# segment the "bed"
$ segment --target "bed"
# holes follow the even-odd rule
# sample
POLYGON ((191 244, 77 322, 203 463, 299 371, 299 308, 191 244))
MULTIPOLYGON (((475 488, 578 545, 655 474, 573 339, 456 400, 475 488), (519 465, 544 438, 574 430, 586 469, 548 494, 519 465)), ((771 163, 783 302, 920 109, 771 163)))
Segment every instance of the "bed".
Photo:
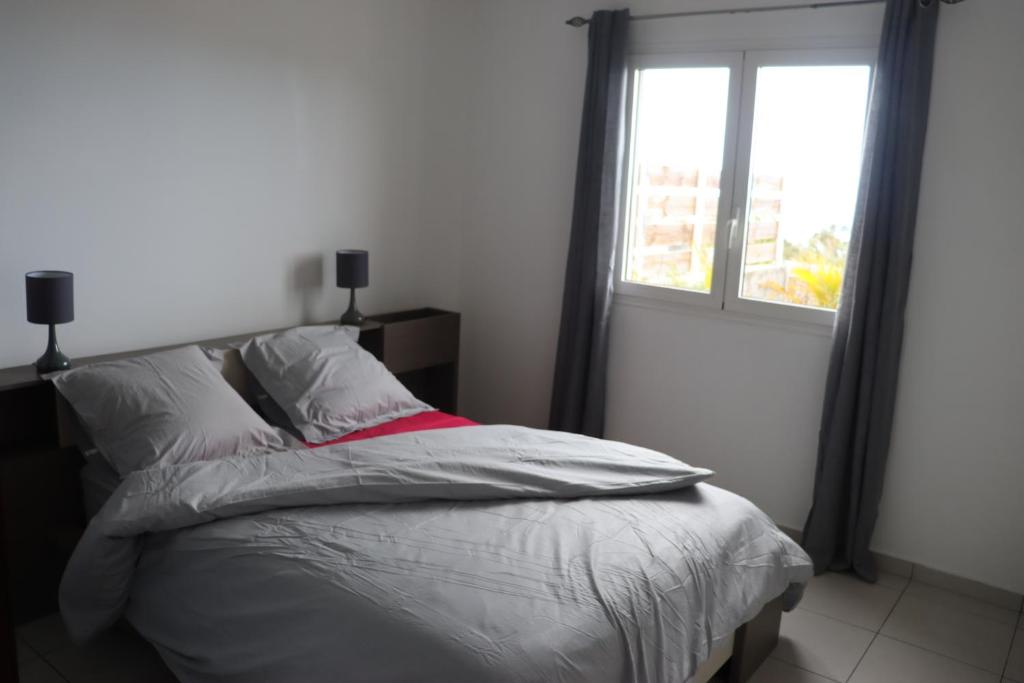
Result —
POLYGON ((92 520, 67 569, 61 591, 62 611, 74 637, 85 640, 123 617, 154 646, 181 681, 695 681, 702 683, 725 666, 731 680, 745 680, 776 641, 780 609, 794 606, 813 570, 807 556, 748 500, 707 483, 702 471, 634 446, 506 425, 481 425, 433 411, 397 420, 312 448, 305 446, 264 456, 232 457, 134 473, 122 480, 101 458, 90 457, 82 471, 83 495, 92 520))

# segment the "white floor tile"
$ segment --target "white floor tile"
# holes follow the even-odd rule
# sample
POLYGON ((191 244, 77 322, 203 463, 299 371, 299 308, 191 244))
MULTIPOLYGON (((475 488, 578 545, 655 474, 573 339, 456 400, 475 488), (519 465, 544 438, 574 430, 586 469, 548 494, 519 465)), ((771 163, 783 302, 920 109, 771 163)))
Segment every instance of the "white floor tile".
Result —
POLYGON ((53 614, 29 623, 16 629, 17 636, 26 643, 39 654, 45 656, 49 654, 71 646, 71 641, 67 633, 62 620, 59 614, 53 614))
POLYGON ((920 598, 929 602, 945 605, 966 612, 991 619, 1012 626, 1016 624, 1019 617, 1019 613, 1005 608, 999 607, 983 601, 916 581, 911 581, 905 592, 906 595, 920 598))
POLYGON ((46 662, 41 659, 38 659, 19 665, 18 670, 19 683, 65 683, 64 679, 46 662))
POLYGON ((879 571, 878 578, 878 584, 883 586, 901 591, 905 589, 911 580, 909 576, 885 571, 879 571))
POLYGON ((819 675, 796 667, 780 660, 769 658, 754 674, 748 683, 834 683, 831 680, 819 675))
POLYGON ((1016 683, 1024 683, 1024 629, 1019 629, 1016 633, 1004 674, 1005 678, 1016 683))
POLYGON ((851 678, 849 683, 999 683, 999 676, 920 648, 879 635, 874 641, 851 678))
POLYGON ((953 608, 947 605, 904 594, 881 630, 882 634, 932 651, 992 672, 1001 674, 1009 649, 1014 630, 1013 626, 953 608))
POLYGON ((837 681, 846 681, 852 672, 874 636, 874 632, 801 609, 783 615, 779 644, 771 656, 806 670, 837 681))
POLYGON ((997 588, 988 586, 977 582, 918 565, 916 565, 913 574, 913 578, 923 583, 962 594, 1005 609, 1020 612, 1024 601, 1021 595, 997 588))
POLYGON ((798 607, 873 631, 879 630, 894 606, 900 595, 899 590, 878 583, 872 584, 863 581, 850 574, 844 574, 828 572, 812 578, 798 607))

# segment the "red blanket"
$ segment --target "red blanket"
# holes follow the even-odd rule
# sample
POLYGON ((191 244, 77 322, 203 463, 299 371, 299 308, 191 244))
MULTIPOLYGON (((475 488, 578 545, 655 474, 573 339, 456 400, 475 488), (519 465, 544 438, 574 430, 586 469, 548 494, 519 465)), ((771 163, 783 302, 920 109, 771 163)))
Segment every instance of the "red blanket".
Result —
POLYGON ((431 411, 397 419, 380 425, 351 433, 337 439, 322 443, 316 443, 304 442, 311 448, 317 448, 345 442, 354 441, 408 432, 457 427, 474 426, 478 424, 470 420, 438 411, 431 411))

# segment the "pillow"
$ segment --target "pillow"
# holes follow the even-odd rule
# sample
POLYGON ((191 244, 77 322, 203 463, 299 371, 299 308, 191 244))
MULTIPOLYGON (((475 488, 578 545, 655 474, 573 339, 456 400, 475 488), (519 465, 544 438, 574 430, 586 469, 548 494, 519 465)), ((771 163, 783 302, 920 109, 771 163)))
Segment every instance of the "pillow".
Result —
MULTIPOLYGON (((240 351, 245 341, 230 343, 224 346, 201 346, 202 352, 224 378, 249 405, 257 409, 268 422, 277 427, 286 428, 290 426, 283 412, 266 393, 252 375, 243 362, 240 351)), ((357 326, 347 325, 339 328, 357 342, 361 329, 357 326)))
POLYGON ((51 378, 55 387, 71 404, 98 449, 122 477, 137 470, 229 456, 255 450, 285 449, 281 437, 255 413, 224 379, 195 345, 147 355, 93 364, 59 373, 51 378))
POLYGON ((284 412, 294 427, 307 442, 318 443, 335 439, 354 431, 434 409, 413 396, 386 368, 344 331, 334 326, 307 326, 254 338, 242 347, 243 360, 262 387, 284 412))
MULTIPOLYGON (((257 409, 267 422, 284 431, 291 437, 300 440, 304 438, 302 434, 295 427, 288 415, 253 376, 251 372, 246 371, 250 379, 250 390, 254 396, 257 409)), ((336 328, 347 334, 352 341, 358 342, 360 331, 358 326, 347 325, 336 328)), ((241 355, 238 362, 242 362, 241 355)))

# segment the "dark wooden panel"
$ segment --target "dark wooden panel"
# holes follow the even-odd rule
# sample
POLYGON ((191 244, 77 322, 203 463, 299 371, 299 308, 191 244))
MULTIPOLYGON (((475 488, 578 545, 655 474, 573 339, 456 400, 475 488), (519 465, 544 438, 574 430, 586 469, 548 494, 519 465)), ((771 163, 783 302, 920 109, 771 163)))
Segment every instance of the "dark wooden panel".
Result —
POLYGON ((403 319, 392 316, 374 318, 383 324, 383 362, 393 373, 398 374, 444 364, 457 362, 459 347, 459 314, 433 309, 421 309, 403 314, 403 319))
POLYGON ((0 369, 0 391, 4 391, 29 387, 37 385, 41 382, 34 365, 25 365, 0 369))
POLYGON ((371 330, 361 330, 359 338, 359 344, 365 349, 375 356, 374 357, 383 362, 383 328, 379 326, 371 330))
POLYGON ((433 366, 395 375, 416 397, 441 411, 452 414, 457 413, 457 366, 455 363, 433 366))
POLYGON ((7 450, 15 448, 48 447, 56 445, 55 420, 55 399, 53 387, 47 383, 40 383, 14 390, 0 391, 0 454, 7 450))
POLYGON ((6 451, 0 459, 0 495, 4 505, 0 509, 5 529, 5 553, 11 599, 11 613, 16 624, 56 611, 59 581, 73 546, 85 524, 78 473, 82 460, 78 452, 72 449, 6 451))
MULTIPOLYGON (((8 617, 11 608, 9 575, 7 569, 6 552, 0 552, 0 681, 18 681, 16 646, 13 624, 8 617)), ((0 514, 0 548, 5 549, 7 548, 3 517, 0 514)), ((2 490, 0 490, 0 510, 3 510, 4 502, 2 490)))
POLYGON ((767 604, 756 617, 739 628, 736 633, 733 654, 728 663, 727 683, 746 683, 774 650, 778 642, 782 611, 782 601, 780 597, 767 604))

